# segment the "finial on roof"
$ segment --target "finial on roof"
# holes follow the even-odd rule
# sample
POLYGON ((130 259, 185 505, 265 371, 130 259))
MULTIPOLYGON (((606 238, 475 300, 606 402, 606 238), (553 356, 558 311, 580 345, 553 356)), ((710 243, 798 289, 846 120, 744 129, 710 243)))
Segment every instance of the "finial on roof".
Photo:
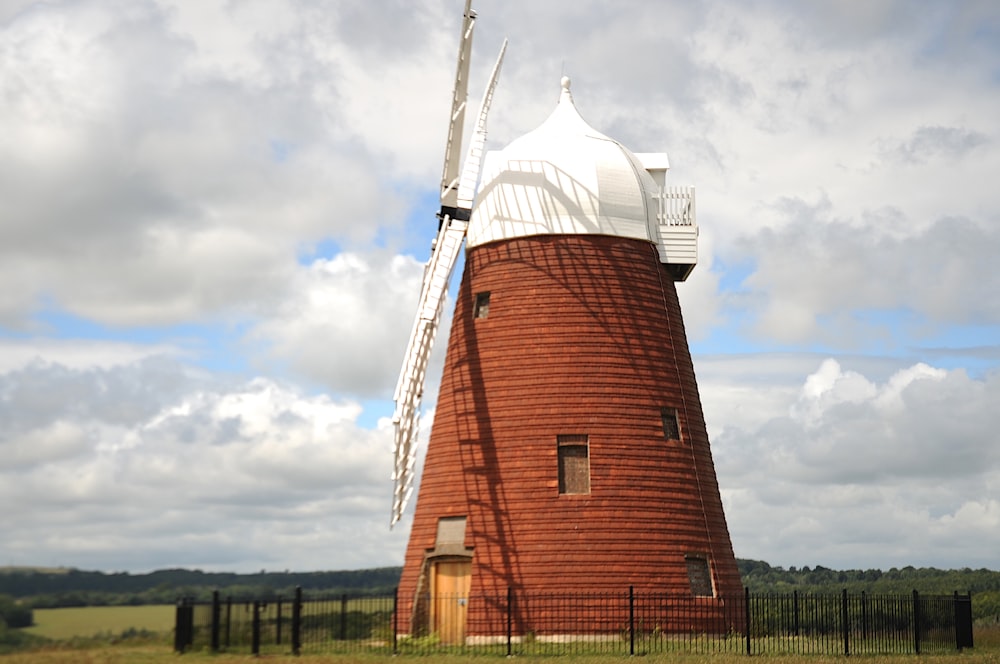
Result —
POLYGON ((568 101, 571 105, 573 100, 570 91, 571 80, 569 76, 564 75, 561 79, 561 88, 560 101, 568 101))

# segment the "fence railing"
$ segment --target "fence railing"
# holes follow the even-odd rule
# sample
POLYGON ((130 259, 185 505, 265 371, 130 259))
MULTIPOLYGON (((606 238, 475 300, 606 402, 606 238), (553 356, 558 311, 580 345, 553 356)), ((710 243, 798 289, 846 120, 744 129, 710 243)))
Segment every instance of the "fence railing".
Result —
POLYGON ((282 652, 299 653, 365 652, 390 654, 459 651, 504 655, 588 653, 626 654, 726 652, 736 654, 915 654, 973 647, 971 595, 898 595, 858 593, 823 594, 787 593, 752 593, 723 597, 696 597, 636 592, 630 587, 627 592, 603 594, 533 594, 510 591, 503 595, 424 597, 434 622, 401 634, 398 604, 396 596, 342 596, 331 599, 310 599, 298 588, 290 599, 234 601, 214 593, 211 603, 180 599, 176 612, 175 650, 201 649, 258 654, 282 652))

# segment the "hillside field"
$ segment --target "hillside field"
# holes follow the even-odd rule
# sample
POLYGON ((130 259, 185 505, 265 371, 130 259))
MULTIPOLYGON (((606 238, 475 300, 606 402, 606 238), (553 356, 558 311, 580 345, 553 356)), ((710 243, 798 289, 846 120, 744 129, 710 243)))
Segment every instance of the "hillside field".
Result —
POLYGON ((114 606, 78 607, 34 610, 34 625, 23 630, 28 633, 54 640, 64 640, 76 637, 91 637, 97 635, 105 635, 116 636, 130 630, 168 634, 173 630, 176 610, 174 605, 147 605, 145 606, 114 606))

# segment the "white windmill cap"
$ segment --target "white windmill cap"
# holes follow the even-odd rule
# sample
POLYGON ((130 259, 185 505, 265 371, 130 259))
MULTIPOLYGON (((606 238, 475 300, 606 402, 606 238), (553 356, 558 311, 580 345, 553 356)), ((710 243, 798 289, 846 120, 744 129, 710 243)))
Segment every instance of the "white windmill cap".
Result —
MULTIPOLYGON (((482 181, 473 210, 467 237, 468 247, 511 238, 547 234, 592 234, 621 236, 656 241, 656 195, 659 189, 640 158, 624 146, 593 128, 581 117, 574 104, 568 77, 562 77, 560 101, 549 117, 536 129, 514 140, 502 150, 489 152, 485 157, 482 181)), ((650 165, 663 170, 666 163, 666 155, 656 155, 650 165)), ((655 155, 644 155, 647 162, 655 155)))

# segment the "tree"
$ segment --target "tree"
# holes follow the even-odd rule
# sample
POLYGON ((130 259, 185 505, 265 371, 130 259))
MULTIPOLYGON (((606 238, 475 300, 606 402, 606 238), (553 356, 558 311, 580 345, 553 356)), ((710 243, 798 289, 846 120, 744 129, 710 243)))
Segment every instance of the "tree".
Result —
POLYGON ((7 595, 0 595, 0 620, 10 628, 17 628, 30 627, 33 623, 33 612, 31 608, 20 604, 13 598, 7 595))

